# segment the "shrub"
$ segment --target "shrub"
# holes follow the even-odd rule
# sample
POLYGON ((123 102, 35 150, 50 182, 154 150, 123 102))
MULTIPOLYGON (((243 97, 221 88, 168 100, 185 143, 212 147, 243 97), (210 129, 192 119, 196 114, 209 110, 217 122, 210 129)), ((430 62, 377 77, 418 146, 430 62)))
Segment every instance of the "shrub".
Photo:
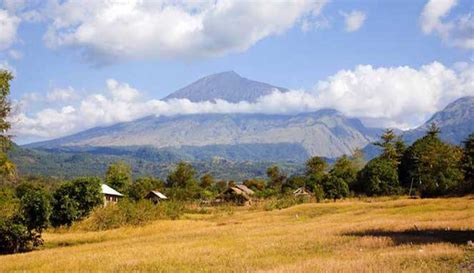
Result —
POLYGON ((342 178, 330 175, 323 180, 323 182, 322 187, 324 191, 324 194, 325 198, 330 199, 336 200, 337 199, 341 199, 348 196, 349 192, 349 188, 347 184, 342 178))
POLYGON ((265 210, 270 211, 276 209, 283 209, 296 205, 304 203, 309 201, 309 197, 307 196, 296 196, 296 197, 292 195, 284 195, 279 197, 270 199, 265 203, 264 208, 265 210))
MULTIPOLYGON (((25 187, 21 193, 20 200, 20 207, 19 216, 20 214, 23 222, 29 231, 36 230, 40 235, 43 229, 47 228, 51 211, 50 197, 44 189, 40 187, 25 187)), ((17 194, 19 193, 17 190, 17 194)))
POLYGON ((0 219, 0 254, 16 253, 21 252, 27 251, 42 244, 43 241, 39 235, 33 232, 28 231, 27 227, 13 219, 0 219))
POLYGON ((115 205, 111 205, 95 209, 90 217, 74 226, 77 228, 87 230, 105 230, 128 225, 141 225, 154 220, 163 219, 178 219, 184 212, 185 208, 183 203, 170 201, 162 202, 156 205, 148 200, 141 200, 137 202, 133 202, 128 200, 123 200, 115 205))
POLYGON ((51 224, 55 227, 62 225, 71 225, 73 221, 81 219, 85 217, 96 207, 102 204, 103 202, 100 185, 101 185, 100 179, 92 177, 85 177, 76 179, 70 182, 65 183, 58 188, 53 194, 51 224))

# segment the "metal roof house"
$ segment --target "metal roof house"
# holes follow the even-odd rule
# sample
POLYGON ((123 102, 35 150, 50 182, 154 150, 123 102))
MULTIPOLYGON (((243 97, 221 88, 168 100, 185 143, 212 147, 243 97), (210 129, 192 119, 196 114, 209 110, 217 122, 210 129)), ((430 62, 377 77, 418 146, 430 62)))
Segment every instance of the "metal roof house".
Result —
POLYGON ((151 190, 145 197, 145 198, 150 200, 156 204, 163 200, 168 200, 168 198, 162 193, 158 191, 154 190, 151 190))
POLYGON ((111 203, 117 203, 119 199, 123 197, 123 195, 114 189, 109 186, 105 184, 101 184, 101 191, 104 196, 104 205, 107 205, 111 203))

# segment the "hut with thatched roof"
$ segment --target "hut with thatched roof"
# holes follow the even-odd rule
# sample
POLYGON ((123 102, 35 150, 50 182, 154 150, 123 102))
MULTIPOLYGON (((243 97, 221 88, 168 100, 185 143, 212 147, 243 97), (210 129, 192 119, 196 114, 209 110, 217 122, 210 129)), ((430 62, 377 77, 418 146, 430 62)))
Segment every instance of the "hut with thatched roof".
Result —
POLYGON ((217 203, 222 202, 232 202, 239 205, 249 205, 251 204, 252 196, 254 195, 254 191, 253 191, 244 185, 240 184, 238 185, 230 186, 223 192, 220 195, 217 199, 217 203))
POLYGON ((312 192, 310 191, 309 190, 306 186, 301 186, 303 187, 300 187, 294 191, 293 190, 293 195, 296 196, 308 196, 312 195, 312 192))

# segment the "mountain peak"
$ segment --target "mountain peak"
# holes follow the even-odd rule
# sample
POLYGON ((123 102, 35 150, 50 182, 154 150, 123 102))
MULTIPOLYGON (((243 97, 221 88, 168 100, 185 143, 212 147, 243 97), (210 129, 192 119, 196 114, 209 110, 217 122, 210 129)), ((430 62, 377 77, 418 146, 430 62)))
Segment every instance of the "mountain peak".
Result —
POLYGON ((424 135, 428 129, 431 123, 435 123, 441 130, 441 138, 454 144, 460 144, 470 133, 474 132, 474 96, 467 96, 458 99, 450 103, 442 110, 434 114, 429 120, 419 127, 415 129, 406 132, 404 137, 408 142, 412 142, 424 135))
POLYGON ((215 101, 218 99, 224 100, 235 103, 241 101, 255 102, 260 97, 272 93, 276 88, 282 92, 289 91, 285 88, 279 87, 268 84, 247 79, 241 76, 233 70, 210 75, 202 78, 183 88, 178 90, 163 99, 165 100, 174 99, 188 99, 193 102, 206 101, 215 101))

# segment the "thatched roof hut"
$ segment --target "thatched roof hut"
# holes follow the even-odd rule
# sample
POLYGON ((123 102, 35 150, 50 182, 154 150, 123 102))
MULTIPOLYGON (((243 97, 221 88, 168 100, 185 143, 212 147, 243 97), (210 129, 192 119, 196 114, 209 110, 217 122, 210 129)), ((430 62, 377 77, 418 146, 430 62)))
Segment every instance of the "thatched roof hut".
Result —
POLYGON ((292 192, 296 196, 307 196, 312 195, 312 192, 308 190, 309 189, 305 186, 303 186, 299 188, 292 192))
POLYGON ((227 202, 233 202, 240 205, 247 205, 251 204, 251 196, 255 195, 253 191, 244 185, 240 184, 239 185, 231 186, 226 189, 218 198, 220 200, 227 202))

